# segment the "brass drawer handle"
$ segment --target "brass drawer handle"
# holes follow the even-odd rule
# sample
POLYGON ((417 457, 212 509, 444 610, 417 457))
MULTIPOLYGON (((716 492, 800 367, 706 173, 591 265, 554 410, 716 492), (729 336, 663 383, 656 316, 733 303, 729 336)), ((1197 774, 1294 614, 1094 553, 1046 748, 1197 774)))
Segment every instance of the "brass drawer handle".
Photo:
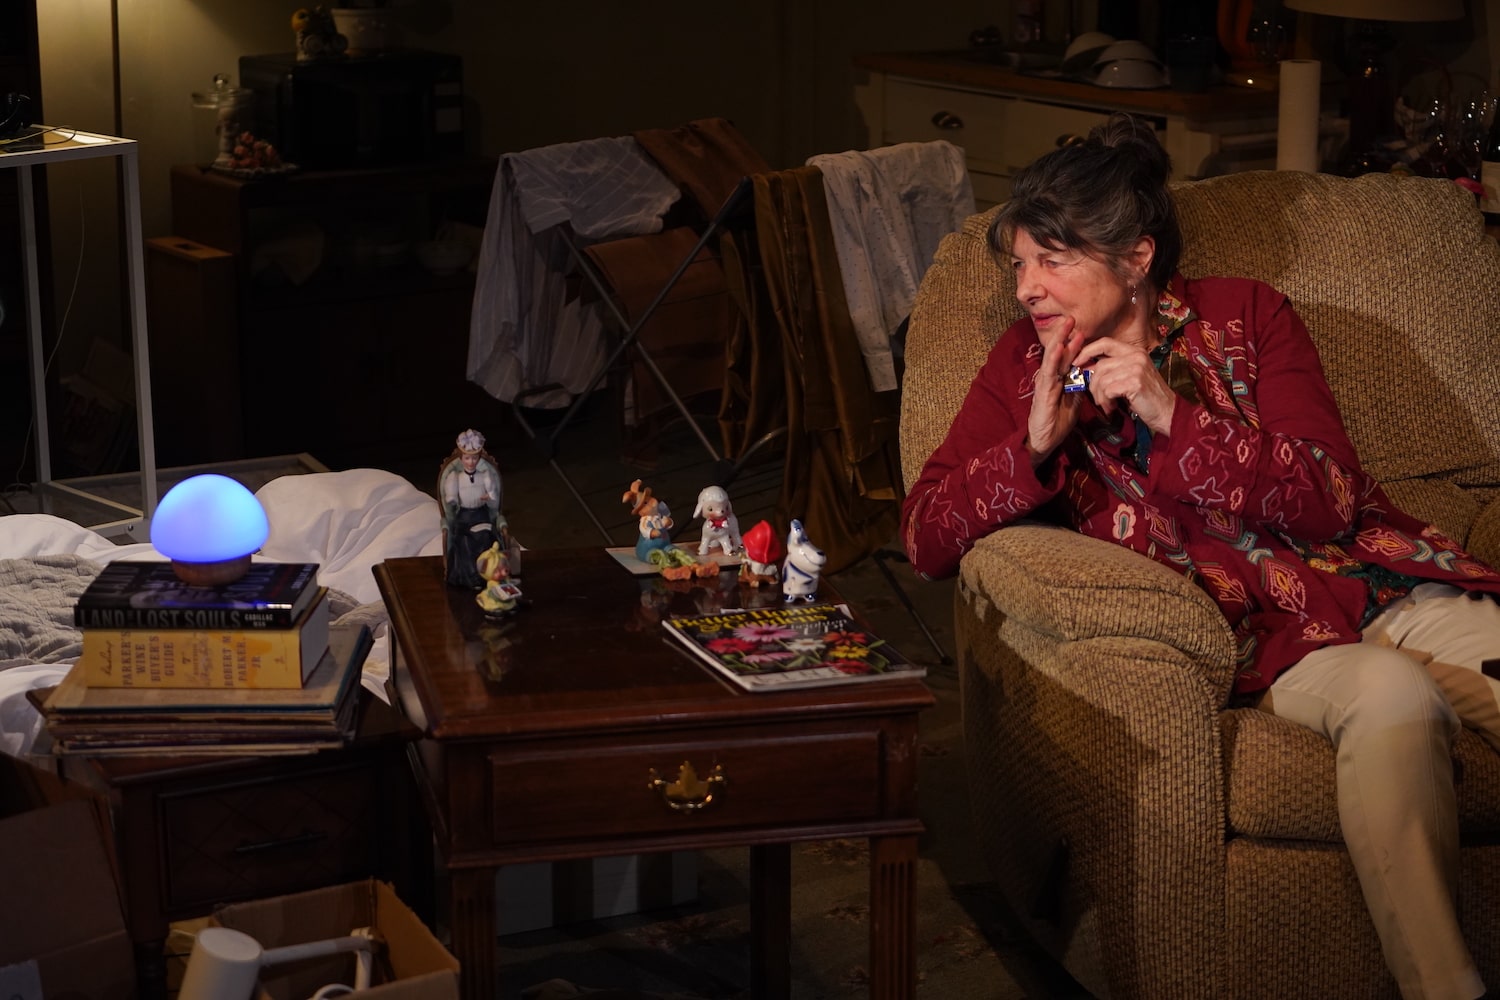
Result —
POLYGON ((235 854, 247 854, 283 848, 303 846, 327 839, 327 831, 318 831, 304 830, 302 833, 284 838, 265 841, 239 844, 233 849, 235 854))
POLYGON ((957 130, 964 128, 964 123, 961 117, 948 111, 938 110, 931 118, 932 125, 942 130, 957 130))
POLYGON ((716 791, 728 782, 721 765, 715 765, 706 780, 701 780, 691 763, 685 761, 680 767, 676 781, 668 782, 653 767, 648 770, 650 778, 647 789, 659 792, 667 805, 675 811, 690 812, 704 809, 714 801, 716 791))

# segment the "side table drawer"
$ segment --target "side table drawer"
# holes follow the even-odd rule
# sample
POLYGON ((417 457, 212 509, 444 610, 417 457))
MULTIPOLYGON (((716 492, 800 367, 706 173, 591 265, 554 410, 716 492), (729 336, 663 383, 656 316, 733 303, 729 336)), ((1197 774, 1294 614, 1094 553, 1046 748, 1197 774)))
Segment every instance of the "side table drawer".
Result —
POLYGON ((873 728, 868 731, 745 737, 641 743, 603 740, 585 746, 492 755, 490 768, 492 793, 491 830, 496 845, 549 840, 675 833, 689 825, 698 830, 840 822, 877 817, 881 804, 881 733, 873 728), (718 767, 725 781, 712 786, 713 800, 699 809, 673 809, 660 789, 651 788, 652 770, 665 782, 676 782, 683 764, 691 765, 700 780, 707 781, 718 767))
POLYGON ((273 895, 338 883, 372 873, 378 861, 380 799, 374 771, 368 768, 337 768, 297 776, 231 783, 161 796, 160 804, 163 898, 170 914, 204 913, 215 903, 273 895))

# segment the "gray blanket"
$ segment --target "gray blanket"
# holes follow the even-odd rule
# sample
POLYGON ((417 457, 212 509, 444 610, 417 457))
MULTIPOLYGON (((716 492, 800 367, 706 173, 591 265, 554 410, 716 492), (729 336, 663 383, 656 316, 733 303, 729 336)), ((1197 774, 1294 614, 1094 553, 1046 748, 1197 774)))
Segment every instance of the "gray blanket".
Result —
POLYGON ((0 560, 0 669, 26 664, 64 662, 77 659, 81 652, 81 634, 73 623, 73 604, 101 569, 101 564, 73 555, 44 555, 36 557, 0 560))
MULTIPOLYGON (((102 564, 74 555, 44 555, 28 558, 0 559, 0 670, 25 664, 68 662, 81 656, 81 633, 73 623, 73 606, 80 595, 102 568, 102 564)), ((381 602, 356 607, 355 599, 341 591, 329 590, 330 612, 334 622, 358 621, 376 628, 386 619, 381 602)))

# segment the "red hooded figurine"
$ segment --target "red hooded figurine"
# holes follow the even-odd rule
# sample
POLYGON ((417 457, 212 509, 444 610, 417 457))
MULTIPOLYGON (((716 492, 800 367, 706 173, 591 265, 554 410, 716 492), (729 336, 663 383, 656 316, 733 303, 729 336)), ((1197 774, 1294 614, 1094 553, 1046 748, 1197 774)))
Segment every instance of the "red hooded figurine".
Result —
POLYGON ((762 520, 742 535, 743 555, 739 576, 741 581, 755 587, 765 584, 775 584, 779 577, 778 565, 782 555, 782 546, 777 533, 767 521, 762 520))

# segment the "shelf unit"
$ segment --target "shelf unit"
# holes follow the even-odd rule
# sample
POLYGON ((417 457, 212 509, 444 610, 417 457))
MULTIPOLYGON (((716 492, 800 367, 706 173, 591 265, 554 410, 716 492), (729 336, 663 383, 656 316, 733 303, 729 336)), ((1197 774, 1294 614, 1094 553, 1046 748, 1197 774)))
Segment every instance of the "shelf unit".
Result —
POLYGON ((82 499, 104 507, 107 519, 86 526, 110 536, 126 535, 140 542, 149 539, 149 524, 157 503, 157 491, 144 280, 144 248, 139 197, 138 148, 135 140, 68 129, 38 125, 31 127, 42 130, 39 148, 0 147, 0 168, 17 170, 23 246, 32 395, 37 445, 37 489, 43 513, 51 513, 51 499, 82 499), (123 177, 124 241, 126 255, 142 506, 132 507, 53 478, 48 420, 33 169, 55 163, 109 157, 118 158, 123 177))

